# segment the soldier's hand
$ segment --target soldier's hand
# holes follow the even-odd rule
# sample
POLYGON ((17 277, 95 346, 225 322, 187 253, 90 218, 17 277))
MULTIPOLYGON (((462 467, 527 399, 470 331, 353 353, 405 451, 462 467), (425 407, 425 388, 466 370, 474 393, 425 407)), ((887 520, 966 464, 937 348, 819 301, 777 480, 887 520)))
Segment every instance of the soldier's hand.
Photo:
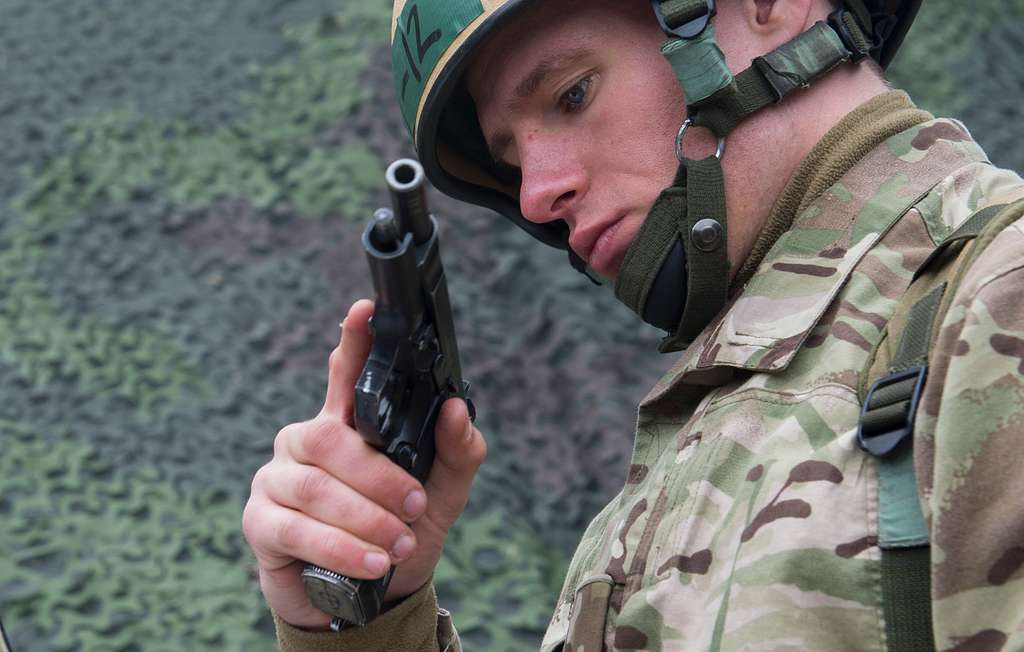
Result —
POLYGON ((486 454, 486 442, 468 418, 467 408, 460 398, 445 402, 436 426, 436 455, 426 487, 363 440, 353 426, 354 387, 370 350, 371 340, 367 323, 374 306, 365 299, 353 305, 344 322, 341 344, 330 355, 328 388, 324 407, 314 420, 285 426, 275 438, 273 459, 257 471, 243 516, 243 531, 258 561, 261 588, 270 607, 287 622, 305 628, 327 628, 331 617, 312 607, 299 576, 306 561, 352 578, 370 579, 382 577, 392 563, 397 565, 385 599, 391 601, 413 593, 429 580, 438 561, 449 528, 463 512, 473 479, 486 454))

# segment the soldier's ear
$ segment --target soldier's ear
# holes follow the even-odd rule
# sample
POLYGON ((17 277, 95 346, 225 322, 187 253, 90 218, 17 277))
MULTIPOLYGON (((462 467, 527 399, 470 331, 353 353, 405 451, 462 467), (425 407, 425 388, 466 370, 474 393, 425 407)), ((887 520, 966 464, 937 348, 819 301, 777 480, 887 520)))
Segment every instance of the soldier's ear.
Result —
POLYGON ((831 4, 830 0, 743 0, 739 4, 742 8, 743 17, 747 28, 759 36, 780 45, 790 40, 807 29, 817 20, 822 20, 828 15, 831 4))

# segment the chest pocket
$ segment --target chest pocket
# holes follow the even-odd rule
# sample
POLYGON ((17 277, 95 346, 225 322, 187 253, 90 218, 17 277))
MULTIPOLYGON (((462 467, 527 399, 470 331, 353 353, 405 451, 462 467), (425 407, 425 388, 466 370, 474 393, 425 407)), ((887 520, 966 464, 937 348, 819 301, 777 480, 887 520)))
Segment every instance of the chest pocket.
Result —
POLYGON ((563 652, 598 652, 604 649, 605 633, 610 600, 615 587, 612 578, 603 574, 590 577, 583 581, 577 589, 570 613, 567 636, 563 648, 563 652))

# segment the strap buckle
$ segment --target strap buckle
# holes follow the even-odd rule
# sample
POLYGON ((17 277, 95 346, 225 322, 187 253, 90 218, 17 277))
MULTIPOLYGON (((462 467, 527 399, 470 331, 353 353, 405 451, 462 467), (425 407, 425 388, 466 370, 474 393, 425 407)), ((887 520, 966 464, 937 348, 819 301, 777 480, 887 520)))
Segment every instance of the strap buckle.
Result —
POLYGON ((904 439, 912 435, 917 409, 927 375, 928 365, 923 365, 901 372, 893 373, 878 380, 869 391, 863 405, 858 426, 857 438, 860 448, 877 457, 885 457, 894 451, 904 439))
MULTIPOLYGON (((685 164, 686 160, 683 149, 683 144, 685 133, 689 127, 694 126, 692 118, 687 118, 681 125, 677 133, 675 141, 675 151, 678 161, 685 164)), ((725 150, 726 137, 718 137, 718 142, 715 157, 720 160, 725 150)))
POLYGON ((670 25, 663 12, 662 3, 671 0, 650 0, 657 20, 663 31, 668 35, 688 40, 693 39, 701 35, 709 25, 711 20, 716 14, 716 0, 705 0, 707 9, 706 13, 694 19, 674 27, 670 25))

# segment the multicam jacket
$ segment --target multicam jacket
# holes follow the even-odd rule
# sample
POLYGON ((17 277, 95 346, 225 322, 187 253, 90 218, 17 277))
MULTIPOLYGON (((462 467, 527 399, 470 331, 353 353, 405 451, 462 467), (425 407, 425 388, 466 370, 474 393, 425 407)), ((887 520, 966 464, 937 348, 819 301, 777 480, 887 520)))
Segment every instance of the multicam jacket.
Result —
MULTIPOLYGON (((858 382, 867 359, 915 272, 934 246, 976 210, 1024 197, 1024 183, 1016 174, 993 168, 959 122, 933 119, 887 139, 807 207, 767 254, 754 276, 727 310, 696 340, 642 402, 626 487, 590 524, 577 551, 542 646, 542 651, 646 650, 887 650, 882 600, 877 461, 857 447, 858 382)), ((934 630, 938 650, 1024 650, 1024 254, 1024 220, 1003 231, 967 275, 943 323, 916 428, 914 452, 923 511, 930 530, 934 630)))
MULTIPOLYGON (((854 442, 860 407, 858 384, 866 362, 917 268, 936 244, 978 209, 1024 198, 1024 182, 1014 173, 993 168, 959 122, 922 118, 874 148, 842 164, 840 179, 801 210, 791 228, 777 240, 739 296, 684 354, 641 404, 627 486, 589 525, 575 556, 542 646, 543 652, 591 652, 595 650, 885 650, 877 462, 854 442)), ((1024 221, 1005 229, 964 277, 939 334, 916 427, 914 450, 922 509, 930 527, 934 631, 938 650, 1024 650, 1024 471, 1024 330, 1024 221)), ((461 647, 446 612, 440 612, 429 584, 368 625, 334 634, 303 632, 276 619, 281 650, 458 652, 461 647)), ((861 107, 829 133, 835 142, 845 142, 844 124, 882 121, 885 107, 914 108, 901 93, 861 107)))

